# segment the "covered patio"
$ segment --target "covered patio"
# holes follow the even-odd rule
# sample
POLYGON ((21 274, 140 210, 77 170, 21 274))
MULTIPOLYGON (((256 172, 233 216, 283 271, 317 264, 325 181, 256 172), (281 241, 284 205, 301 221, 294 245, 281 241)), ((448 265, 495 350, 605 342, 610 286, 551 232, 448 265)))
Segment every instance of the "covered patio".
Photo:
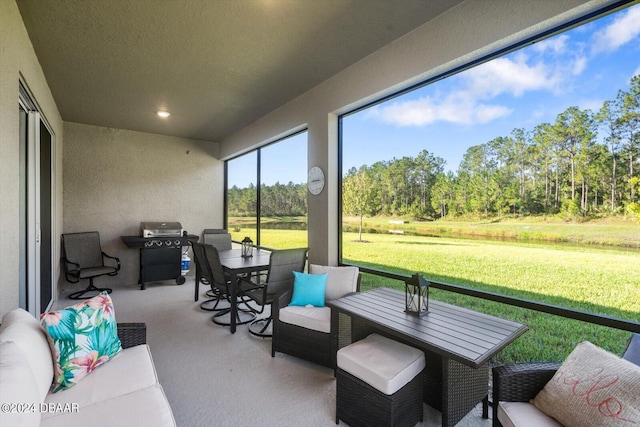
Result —
MULTIPOLYGON (((117 322, 137 322, 144 320, 147 325, 147 342, 151 349, 160 381, 170 403, 178 426, 235 426, 250 425, 279 426, 335 426, 335 381, 333 370, 281 353, 271 358, 271 340, 253 337, 247 330, 247 325, 239 326, 236 334, 230 334, 228 327, 219 326, 211 322, 212 313, 201 311, 198 303, 193 301, 193 279, 189 278, 182 287, 168 281, 154 284, 144 291, 133 285, 124 286, 112 295, 117 322)), ((457 425, 463 427, 491 426, 491 419, 483 419, 480 404, 457 425)), ((424 422, 418 426, 441 426, 440 412, 424 404, 424 422)), ((62 308, 74 302, 62 298, 57 304, 62 308)), ((203 297, 206 289, 201 287, 203 297)))
POLYGON ((307 170, 318 166, 326 176, 325 190, 308 198, 308 241, 310 262, 335 266, 339 261, 339 115, 474 62, 595 13, 622 6, 625 2, 606 0, 571 0, 528 3, 505 1, 435 1, 375 2, 313 2, 314 7, 296 2, 205 2, 135 2, 118 1, 87 3, 2 0, 2 72, 0 106, 2 230, 5 241, 0 258, 0 315, 17 306, 28 306, 34 314, 44 311, 49 303, 64 295, 67 284, 61 273, 61 233, 99 230, 105 252, 122 259, 122 271, 104 285, 132 284, 138 280, 138 253, 126 247, 119 236, 139 234, 141 221, 179 221, 188 232, 199 235, 205 228, 225 228, 225 161, 299 131, 307 130, 307 170), (48 151, 34 140, 24 142, 20 135, 37 136, 43 128, 52 136, 48 151), (39 156, 50 161, 47 170, 36 167, 36 147, 43 150, 39 156), (32 101, 16 108, 21 93, 32 101), (163 109, 173 114, 164 120, 155 114, 163 109), (21 123, 20 111, 37 118, 21 123), (21 129, 39 122, 42 129, 21 129), (41 302, 35 294, 51 294, 41 302), (294 24, 284 18, 299 16, 294 24), (215 32, 226 27, 230 32, 215 32))
MULTIPOLYGON (((179 426, 219 425, 326 426, 335 425, 335 380, 332 370, 282 354, 271 357, 271 340, 252 337, 242 325, 235 334, 211 322, 211 313, 203 312, 193 298, 193 270, 182 287, 170 281, 153 284, 143 291, 139 285, 139 251, 128 248, 120 237, 140 234, 140 221, 180 221, 185 231, 199 236, 206 228, 229 228, 226 207, 226 161, 295 133, 307 131, 306 168, 319 167, 327 178, 323 192, 308 196, 308 264, 340 265, 340 115, 473 64, 601 12, 624 6, 628 2, 613 0, 544 0, 533 2, 503 0, 373 1, 216 1, 208 2, 150 1, 43 2, 27 0, 0 0, 0 226, 4 243, 0 249, 0 317, 20 306, 34 315, 73 304, 66 296, 76 288, 65 280, 61 264, 61 234, 98 229, 104 251, 122 260, 118 276, 100 278, 100 285, 111 287, 118 322, 143 322, 160 380, 179 426), (51 135, 50 145, 42 149, 41 140, 24 138, 34 130, 51 135), (225 32, 225 12, 247 31, 225 32), (253 43, 266 40, 270 48, 261 61, 250 61, 261 53, 253 43), (155 116, 158 111, 171 111, 167 120, 155 116), (344 43, 348 45, 339 55, 329 55, 344 43), (269 39, 270 31, 283 27, 276 38, 269 39), (294 16, 311 6, 298 22, 294 16), (156 46, 154 34, 167 44, 156 46), (362 20, 353 24, 353 16, 360 13, 362 20)), ((490 426, 493 420, 482 418, 480 404, 457 425, 490 426)), ((425 405, 423 426, 441 425, 441 413, 425 405)))

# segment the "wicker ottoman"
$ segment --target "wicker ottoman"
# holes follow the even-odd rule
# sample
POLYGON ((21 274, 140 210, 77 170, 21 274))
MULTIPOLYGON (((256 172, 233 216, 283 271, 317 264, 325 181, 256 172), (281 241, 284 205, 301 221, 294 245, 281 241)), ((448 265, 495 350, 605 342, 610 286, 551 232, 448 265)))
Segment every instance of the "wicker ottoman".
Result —
POLYGON ((422 351, 376 334, 371 334, 366 338, 344 347, 337 352, 336 393, 336 425, 341 419, 351 427, 362 426, 413 426, 423 418, 423 385, 422 372, 425 366, 425 357, 422 351))

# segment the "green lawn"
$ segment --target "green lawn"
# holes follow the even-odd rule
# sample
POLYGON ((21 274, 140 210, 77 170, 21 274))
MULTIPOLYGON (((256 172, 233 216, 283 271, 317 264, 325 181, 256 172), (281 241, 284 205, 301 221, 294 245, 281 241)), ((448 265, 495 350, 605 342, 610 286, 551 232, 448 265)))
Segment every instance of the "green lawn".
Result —
MULTIPOLYGON (((344 261, 403 274, 418 272, 433 280, 460 285, 636 321, 640 321, 640 254, 637 250, 604 248, 599 246, 575 246, 552 244, 500 242, 463 239, 381 234, 367 234, 362 237, 365 242, 356 242, 358 233, 344 233, 343 245, 344 261)), ((470 297, 434 289, 431 294, 433 298, 529 324, 530 330, 496 357, 497 363, 535 360, 562 360, 581 340, 589 340, 619 355, 624 348, 629 333, 470 297)), ((262 245, 281 248, 307 246, 306 231, 262 229, 262 245)), ((381 286, 402 288, 402 282, 366 274, 363 280, 363 290, 381 286)), ((250 230, 232 232, 234 240, 241 240, 250 230)))

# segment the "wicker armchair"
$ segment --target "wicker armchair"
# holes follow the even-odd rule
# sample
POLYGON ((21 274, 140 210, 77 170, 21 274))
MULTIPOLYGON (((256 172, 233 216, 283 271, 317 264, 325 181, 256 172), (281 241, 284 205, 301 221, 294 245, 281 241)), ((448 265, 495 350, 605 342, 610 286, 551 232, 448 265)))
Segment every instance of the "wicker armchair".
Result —
MULTIPOLYGON (((335 370, 336 366, 336 353, 340 346, 337 341, 338 337, 331 337, 330 333, 311 329, 294 324, 284 322, 280 320, 280 310, 288 306, 292 296, 292 290, 281 294, 273 300, 271 310, 273 321, 272 357, 275 357, 275 353, 279 352, 291 355, 335 370)), ((359 292, 362 274, 358 272, 354 291, 359 292)), ((313 273, 313 264, 309 269, 313 273)), ((342 327, 345 322, 340 322, 342 327)))
MULTIPOLYGON (((501 427, 502 425, 498 419, 498 408, 499 402, 527 402, 534 398, 544 387, 551 379, 562 364, 561 362, 531 362, 502 366, 493 368, 493 427, 501 427)), ((632 334, 625 352, 622 358, 630 361, 635 364, 640 366, 640 334, 632 334)))

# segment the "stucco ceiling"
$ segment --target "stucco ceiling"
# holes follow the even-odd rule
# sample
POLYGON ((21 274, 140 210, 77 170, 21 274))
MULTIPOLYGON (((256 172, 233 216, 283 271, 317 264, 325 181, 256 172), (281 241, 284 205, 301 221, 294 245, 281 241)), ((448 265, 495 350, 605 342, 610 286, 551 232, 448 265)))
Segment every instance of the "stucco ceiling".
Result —
POLYGON ((62 117, 65 121, 212 141, 219 141, 303 93, 371 53, 461 2, 456 0, 104 0, 17 0, 25 25, 62 117), (165 109, 172 113, 168 119, 159 119, 155 112, 165 109))

